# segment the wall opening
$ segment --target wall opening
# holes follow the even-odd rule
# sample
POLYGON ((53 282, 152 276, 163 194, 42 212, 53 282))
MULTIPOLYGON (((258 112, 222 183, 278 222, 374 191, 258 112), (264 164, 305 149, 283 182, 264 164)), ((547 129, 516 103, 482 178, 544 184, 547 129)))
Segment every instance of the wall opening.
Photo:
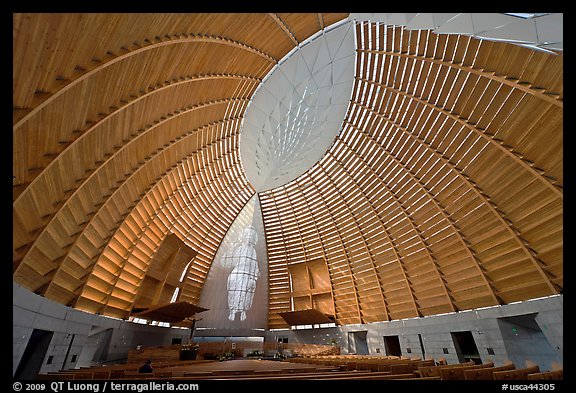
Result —
POLYGON ((399 338, 396 334, 391 336, 384 336, 384 343, 385 345, 386 355, 391 356, 401 356, 402 354, 399 338))
POLYGON ((547 370, 552 369, 553 363, 562 363, 562 358, 559 353, 559 348, 554 349, 546 337, 536 320, 537 313, 532 313, 508 317, 498 318, 498 323, 509 359, 515 363, 518 368, 525 367, 527 361, 533 362, 539 365, 540 369, 547 370))
POLYGON ((480 356, 474 339, 471 331, 461 331, 459 332, 451 332, 452 337, 458 358, 460 363, 472 361, 476 364, 483 364, 480 356))
POLYGON ((38 329, 34 329, 29 339, 26 347, 17 369, 15 373, 14 378, 18 380, 34 380, 38 374, 41 368, 54 332, 38 329))
POLYGON ((77 362, 72 366, 75 368, 96 366, 104 363, 107 359, 113 329, 93 325, 78 357, 77 362))
POLYGON ((426 359, 425 354, 425 349, 422 336, 421 334, 418 334, 419 341, 422 355, 422 360, 426 359))
POLYGON ((348 353, 351 354, 365 355, 369 354, 367 342, 367 331, 358 331, 354 332, 348 332, 348 353))

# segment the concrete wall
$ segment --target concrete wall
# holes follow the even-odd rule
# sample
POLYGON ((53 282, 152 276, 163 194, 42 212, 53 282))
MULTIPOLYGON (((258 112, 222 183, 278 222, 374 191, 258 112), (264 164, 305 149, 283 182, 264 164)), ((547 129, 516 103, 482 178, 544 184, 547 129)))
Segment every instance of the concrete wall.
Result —
MULTIPOLYGON (((459 363, 451 332, 462 331, 471 331, 483 363, 492 360, 498 365, 512 359, 518 367, 524 367, 527 359, 536 363, 544 370, 551 369, 552 362, 563 363, 563 295, 519 303, 442 315, 393 321, 323 328, 267 331, 262 334, 267 342, 286 336, 289 343, 329 344, 334 340, 341 348, 342 353, 348 353, 350 332, 365 331, 369 355, 381 355, 386 354, 383 336, 395 335, 399 337, 402 354, 408 356, 423 356, 418 335, 422 337, 426 357, 438 358, 443 356, 450 364, 459 363), (535 313, 532 325, 517 325, 518 318, 502 319, 535 313), (518 334, 510 334, 512 325, 518 327, 518 334), (488 353, 488 348, 492 348, 493 355, 488 353)), ((125 358, 129 350, 140 344, 147 346, 170 345, 175 336, 187 343, 190 333, 189 329, 176 329, 145 325, 95 315, 72 309, 37 295, 13 283, 13 374, 17 368, 33 330, 40 329, 54 332, 40 372, 57 371, 61 369, 89 366, 94 356, 109 361, 125 358), (46 365, 49 356, 53 356, 52 364, 46 365), (77 355, 77 362, 71 363, 72 355, 77 355), (69 348, 68 362, 63 364, 69 348), (112 329, 110 333, 104 333, 107 329, 112 329)), ((228 336, 224 330, 215 330, 206 335, 228 336)))
POLYGON ((46 298, 37 295, 13 283, 13 376, 16 371, 34 328, 54 332, 40 371, 42 373, 53 371, 90 366, 94 355, 99 353, 105 361, 112 361, 126 358, 129 349, 134 349, 139 344, 146 346, 170 345, 173 338, 181 338, 183 342, 187 342, 190 335, 190 329, 168 328, 138 324, 118 319, 109 318, 79 311, 54 302, 46 298), (107 329, 111 329, 111 334, 102 334, 107 329), (49 356, 53 356, 51 364, 47 364, 49 356), (76 361, 72 362, 73 355, 76 355, 76 361), (66 364, 63 363, 68 352, 66 364), (106 342, 101 341, 108 335, 106 342), (107 346, 102 349, 102 344, 107 346))
POLYGON ((542 370, 550 370, 553 361, 562 364, 563 360, 563 295, 507 305, 435 316, 392 321, 324 328, 268 331, 266 335, 266 341, 276 341, 278 337, 288 337, 288 342, 327 344, 333 338, 341 348, 341 353, 348 353, 349 345, 349 332, 366 331, 369 355, 382 355, 386 354, 383 336, 398 335, 403 356, 422 356, 419 334, 421 335, 426 357, 438 358, 443 356, 450 365, 459 362, 451 332, 471 331, 483 364, 492 359, 498 366, 508 360, 513 360, 518 367, 524 367, 527 360, 537 363, 542 370), (506 328, 502 329, 502 318, 524 315, 536 313, 535 322, 542 333, 524 331, 522 337, 509 335, 506 328), (488 353, 490 347, 494 354, 488 353), (520 338, 521 342, 514 342, 520 338))

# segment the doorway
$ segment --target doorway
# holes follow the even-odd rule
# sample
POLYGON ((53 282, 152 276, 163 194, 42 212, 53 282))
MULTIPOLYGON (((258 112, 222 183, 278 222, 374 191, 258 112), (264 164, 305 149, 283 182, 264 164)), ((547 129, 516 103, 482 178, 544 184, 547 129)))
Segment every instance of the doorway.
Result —
POLYGON ((561 353, 558 348, 553 347, 542 330, 537 320, 537 313, 532 313, 506 317, 498 318, 498 323, 507 353, 508 358, 516 364, 524 367, 528 361, 538 364, 541 369, 551 369, 555 363, 562 363, 563 361, 561 353))
POLYGON ((384 336, 384 341, 386 353, 386 355, 391 356, 396 356, 400 357, 401 355, 401 348, 399 340, 399 337, 396 335, 392 335, 390 336, 384 336))
POLYGON ((451 332, 452 337, 458 357, 460 363, 472 361, 476 364, 482 364, 481 358, 478 351, 476 344, 471 331, 462 331, 458 332, 451 332))
POLYGON ((18 380, 34 380, 38 374, 41 368, 54 332, 38 329, 34 329, 29 339, 26 347, 15 373, 14 378, 18 380))
POLYGON ((104 327, 92 326, 91 330, 85 343, 83 346, 76 363, 76 368, 100 365, 107 360, 108 350, 110 343, 113 329, 104 327))
POLYGON ((358 331, 354 332, 348 332, 348 353, 351 354, 365 355, 369 354, 367 342, 367 331, 358 331))

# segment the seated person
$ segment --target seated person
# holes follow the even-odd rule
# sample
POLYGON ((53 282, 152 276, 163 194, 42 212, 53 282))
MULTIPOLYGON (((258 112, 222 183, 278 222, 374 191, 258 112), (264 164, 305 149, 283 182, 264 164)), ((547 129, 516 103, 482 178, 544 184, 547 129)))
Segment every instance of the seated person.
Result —
POLYGON ((151 361, 149 358, 145 363, 145 364, 140 367, 138 371, 140 373, 152 373, 153 371, 153 369, 151 365, 151 361))

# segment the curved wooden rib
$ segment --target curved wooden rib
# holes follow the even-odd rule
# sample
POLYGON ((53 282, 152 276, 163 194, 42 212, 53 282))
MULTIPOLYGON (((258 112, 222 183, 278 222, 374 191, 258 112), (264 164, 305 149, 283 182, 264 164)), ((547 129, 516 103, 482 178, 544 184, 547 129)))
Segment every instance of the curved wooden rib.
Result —
MULTIPOLYGON (((376 271, 374 261, 371 255, 361 227, 358 225, 358 221, 345 197, 343 195, 340 189, 328 173, 326 168, 321 163, 319 166, 328 179, 331 181, 334 188, 346 207, 348 213, 357 226, 358 230, 365 254, 369 256, 372 272, 375 280, 381 288, 380 278, 376 271)), ((364 291, 360 290, 356 279, 352 269, 355 267, 350 263, 348 264, 350 271, 351 279, 355 286, 358 311, 360 323, 374 322, 367 317, 368 311, 360 303, 360 298, 364 297, 364 291)), ((384 295, 380 288, 380 296, 383 306, 385 307, 384 295)), ((347 247, 342 240, 342 248, 345 253, 347 253, 347 247)), ((336 161, 344 171, 345 169, 340 162, 336 160, 336 161)), ((385 318, 389 318, 387 314, 385 318)))
POLYGON ((360 52, 368 53, 381 54, 424 61, 429 63, 452 68, 460 70, 489 79, 522 91, 538 98, 548 103, 563 109, 563 101, 557 93, 549 93, 542 89, 527 83, 523 83, 518 79, 497 75, 494 71, 490 72, 475 68, 472 66, 465 66, 462 62, 458 63, 451 62, 439 59, 434 59, 423 56, 419 56, 411 54, 380 50, 366 49, 359 49, 360 52))
MULTIPOLYGON (((418 308, 416 300, 414 296, 414 290, 407 275, 407 270, 405 265, 398 252, 397 245, 395 245, 386 223, 382 220, 376 211, 370 200, 364 191, 353 178, 345 166, 332 152, 328 152, 331 158, 340 165, 341 168, 350 176, 358 191, 364 197, 368 204, 374 216, 378 218, 388 241, 392 246, 393 251, 397 261, 401 269, 409 290, 414 309, 414 316, 422 316, 418 308)), ((380 287, 380 292, 383 304, 386 305, 385 296, 381 279, 377 272, 377 269, 374 257, 367 243, 365 234, 363 233, 362 228, 358 223, 356 217, 354 217, 362 236, 362 240, 365 246, 371 261, 375 276, 380 287)), ((444 289, 448 297, 448 291, 444 285, 444 289)), ((384 183, 384 185, 388 193, 390 191, 384 183)), ((400 205, 392 193, 396 203, 400 205)), ((427 250, 429 257, 432 258, 431 254, 427 250)), ((370 168, 366 166, 365 170, 370 170, 370 168)), ((354 152, 350 148, 350 152, 354 152)), ((402 211, 405 215, 405 210, 402 211)))
MULTIPOLYGON (((362 317, 360 309, 359 301, 359 297, 358 293, 350 264, 347 263, 346 265, 349 275, 349 280, 353 285, 355 290, 353 294, 354 296, 357 312, 357 323, 362 323, 362 317)), ((329 209, 325 198, 321 197, 322 202, 326 206, 328 214, 334 224, 343 253, 346 254, 346 248, 339 228, 337 224, 331 209, 329 209)), ((311 182, 319 195, 323 196, 323 190, 321 190, 315 182, 311 182)), ((338 314, 337 310, 338 304, 335 299, 336 314, 338 314)), ((331 264, 329 262, 329 271, 331 270, 330 267, 331 264)), ((323 170, 324 168, 319 167, 323 170)), ((331 181, 329 177, 327 178, 331 181)))
POLYGON ((421 103, 437 111, 459 123, 470 130, 477 135, 486 140, 496 147, 534 176, 556 194, 559 198, 563 199, 563 192, 556 184, 536 170, 533 163, 526 161, 523 156, 514 153, 513 148, 507 147, 502 141, 498 141, 478 129, 464 118, 458 115, 453 114, 450 112, 433 104, 426 100, 403 91, 398 90, 390 86, 382 85, 366 79, 358 78, 363 82, 374 84, 413 100, 421 103))
MULTIPOLYGON (((130 140, 124 145, 118 149, 96 168, 92 170, 90 174, 87 178, 83 179, 81 185, 72 192, 59 208, 57 212, 66 212, 65 208, 69 202, 74 200, 74 197, 80 193, 84 186, 88 185, 92 179, 96 179, 100 171, 105 169, 108 163, 112 162, 126 149, 131 146, 131 143, 135 143, 147 133, 152 131, 163 124, 172 120, 179 116, 186 114, 195 110, 201 109, 215 105, 226 105, 229 103, 238 101, 247 103, 249 98, 231 98, 229 99, 224 99, 212 102, 195 105, 190 108, 177 113, 173 116, 164 119, 154 123, 149 127, 144 129, 134 138, 130 140)), ((170 146, 170 144, 176 143, 181 139, 192 135, 197 131, 193 130, 184 133, 177 137, 167 146, 163 146, 143 160, 143 164, 162 152, 170 146)), ((46 222, 41 232, 32 236, 33 241, 42 235, 58 213, 54 213, 46 222)), ((120 184, 127 180, 127 176, 131 176, 137 168, 133 168, 125 173, 125 177, 120 184)), ((100 205, 113 195, 107 195, 103 200, 99 201, 100 205)), ((19 203, 15 203, 16 208, 19 203)))
MULTIPOLYGON (((525 140, 533 133, 550 133, 555 147, 562 140, 554 134, 563 107, 561 93, 547 93, 545 78, 539 69, 507 67, 520 78, 507 77, 497 66, 506 63, 492 56, 491 48, 500 53, 506 48, 498 43, 480 44, 466 37, 433 35, 429 32, 417 32, 365 22, 357 24, 357 54, 355 82, 348 112, 342 131, 324 158, 294 182, 261 194, 265 223, 274 216, 274 227, 269 229, 268 247, 275 251, 270 263, 291 257, 291 245, 281 246, 281 239, 293 237, 297 231, 317 233, 317 237, 303 253, 321 252, 342 271, 345 266, 336 261, 344 257, 348 259, 348 279, 354 286, 332 275, 337 320, 342 323, 368 322, 376 313, 363 318, 361 285, 367 288, 378 281, 374 273, 379 267, 371 252, 381 253, 382 267, 411 262, 397 251, 387 227, 396 226, 413 233, 428 254, 419 255, 414 266, 404 266, 404 281, 412 286, 406 268, 419 270, 433 262, 453 310, 474 308, 528 299, 536 292, 541 296, 560 293, 562 284, 558 266, 562 264, 555 236, 561 232, 558 205, 562 200, 562 185, 550 173, 562 175, 558 167, 561 156, 546 157, 525 140), (374 232, 365 232, 363 225, 375 226, 374 216, 383 228, 377 241, 374 232), (295 204, 305 199, 309 214, 297 215, 295 204), (344 235, 356 239, 348 246, 354 253, 336 254, 345 248, 344 235), (356 297, 345 297, 345 315, 338 299, 354 290, 356 297), (492 180, 486 172, 487 168, 500 170, 492 180), (355 278, 353 266, 360 267, 361 278, 355 278), (529 121, 519 122, 520 115, 530 115, 529 121), (539 83, 522 82, 530 75, 539 83), (290 225, 284 223, 284 215, 292 216, 290 225), (546 229, 536 230, 539 223, 546 223, 546 229), (535 207, 526 203, 533 197, 535 207), (515 195, 508 197, 508 186, 515 195), (538 212, 540 205, 547 213, 538 212), (510 170, 510 179, 503 175, 510 170)), ((390 319, 410 317, 405 312, 408 298, 403 294, 387 311, 390 319)), ((387 307, 384 285, 398 285, 399 271, 386 268, 394 276, 389 283, 380 282, 382 303, 387 307)), ((439 288, 416 284, 410 291, 410 297, 423 288, 427 295, 440 294, 439 288)), ((517 61, 523 61, 523 48, 514 51, 517 61)), ((421 313, 417 300, 412 297, 411 307, 421 313)), ((534 68, 548 61, 542 54, 534 68)), ((557 89, 558 77, 549 79, 557 89)), ((282 327, 270 314, 275 327, 282 327)), ((413 239, 405 244, 412 248, 413 239)), ((277 294, 271 287, 271 297, 277 294)))
POLYGON ((35 115, 39 111, 57 98, 76 85, 104 69, 116 63, 149 50, 171 45, 191 43, 200 43, 205 42, 226 45, 240 48, 255 54, 265 59, 271 63, 276 64, 277 60, 270 56, 260 51, 245 44, 223 37, 213 37, 193 36, 191 37, 177 38, 148 45, 134 50, 114 58, 92 69, 63 87, 48 98, 28 113, 13 126, 13 132, 16 132, 19 127, 35 115))
POLYGON ((274 13, 269 13, 268 15, 275 21, 286 34, 288 36, 295 46, 299 45, 299 42, 286 25, 278 15, 274 13))
MULTIPOLYGON (((413 172, 411 168, 407 168, 399 159, 395 157, 390 150, 388 150, 377 141, 376 141, 372 135, 350 123, 347 120, 345 123, 356 130, 354 131, 361 133, 371 140, 376 146, 384 152, 397 163, 397 165, 405 170, 413 181, 418 183, 421 189, 425 191, 428 197, 434 204, 438 212, 442 215, 444 219, 450 226, 453 232, 457 234, 458 240, 462 247, 468 255, 470 260, 473 262, 479 273, 479 275, 489 290, 495 306, 503 302, 496 296, 496 291, 486 276, 486 272, 481 267, 469 244, 464 240, 464 236, 447 213, 446 212, 446 207, 442 205, 440 201, 433 195, 413 172)), ((357 152, 353 151, 354 154, 364 162, 368 166, 364 157, 360 156, 357 152)), ((338 140, 345 144, 350 145, 339 136, 338 140)), ((367 169, 372 172, 377 176, 379 175, 369 167, 367 169)), ((384 223, 381 224, 385 227, 384 223)), ((397 256, 399 260, 401 259, 397 256)))
MULTIPOLYGON (((73 147, 75 143, 79 142, 97 128, 131 106, 155 94, 174 87, 198 81, 211 80, 216 80, 235 79, 251 81, 256 84, 262 81, 258 78, 243 75, 227 74, 212 74, 208 75, 196 75, 187 77, 183 77, 179 80, 146 89, 146 93, 141 95, 102 117, 85 130, 83 130, 81 135, 77 137, 74 141, 66 146, 59 154, 65 154, 73 147)), ((38 175, 30 182, 25 190, 15 199, 13 203, 17 204, 20 198, 25 194, 29 187, 33 187, 40 175, 38 175)), ((182 113, 193 108, 187 107, 173 111, 165 116, 171 117, 182 113)), ((49 170, 56 160, 52 160, 41 171, 49 170)), ((152 126, 152 124, 144 127, 147 129, 152 126)), ((137 137, 138 133, 133 136, 137 137)))
MULTIPOLYGON (((343 128, 325 157, 300 177, 282 187, 259 194, 269 259, 269 328, 286 327, 277 313, 290 309, 290 292, 286 266, 290 262, 323 257, 328 262, 337 322, 345 324, 392 320, 524 300, 562 292, 563 171, 560 147, 563 112, 562 58, 523 48, 456 35, 443 35, 368 22, 356 23, 356 71, 353 91, 343 128)), ((91 36, 81 41, 43 30, 17 16, 16 43, 44 34, 57 40, 42 47, 46 56, 25 64, 37 74, 27 79, 24 71, 16 72, 13 87, 21 108, 14 106, 15 168, 13 207, 13 280, 56 301, 91 312, 124 318, 128 316, 154 252, 171 232, 197 251, 180 291, 181 300, 197 301, 212 260, 229 226, 254 191, 243 174, 238 149, 240 122, 255 88, 284 54, 308 37, 347 15, 247 14, 230 27, 231 16, 208 18, 179 18, 173 30, 190 29, 195 34, 173 34, 170 16, 156 19, 162 30, 153 40, 152 28, 129 29, 130 19, 114 16, 117 27, 125 27, 131 38, 117 37, 108 30, 95 49, 79 47, 100 38, 91 36), (186 66, 162 68, 167 52, 184 58, 186 66), (220 87, 219 93, 189 96, 195 81, 202 88, 220 87), (134 69, 151 70, 149 74, 129 77, 134 69), (75 54, 68 62, 57 57, 69 50, 75 54), (77 156, 82 158, 73 170, 64 168, 77 156), (90 96, 95 85, 104 94, 90 96), (206 20, 219 22, 206 28, 206 20), (65 178, 69 170, 76 178, 65 178)), ((77 30, 89 19, 105 24, 106 17, 87 19, 71 16, 64 21, 77 30)), ((35 57, 20 45, 15 61, 35 57)), ((59 21, 57 17, 29 21, 59 21)))
POLYGON ((377 113, 371 108, 366 107, 356 102, 355 104, 371 112, 375 115, 391 123, 400 130, 421 143, 446 165, 452 168, 463 181, 469 185, 469 189, 473 191, 478 197, 484 201, 484 205, 487 206, 502 225, 516 241, 519 246, 524 251, 551 291, 554 294, 558 293, 557 289, 552 283, 540 263, 535 257, 533 252, 527 246, 528 242, 520 238, 519 232, 513 228, 513 224, 505 219, 500 211, 499 212, 493 202, 488 200, 487 196, 466 176, 459 170, 451 164, 449 160, 440 153, 430 147, 404 127, 397 124, 390 119, 379 113, 377 113))

